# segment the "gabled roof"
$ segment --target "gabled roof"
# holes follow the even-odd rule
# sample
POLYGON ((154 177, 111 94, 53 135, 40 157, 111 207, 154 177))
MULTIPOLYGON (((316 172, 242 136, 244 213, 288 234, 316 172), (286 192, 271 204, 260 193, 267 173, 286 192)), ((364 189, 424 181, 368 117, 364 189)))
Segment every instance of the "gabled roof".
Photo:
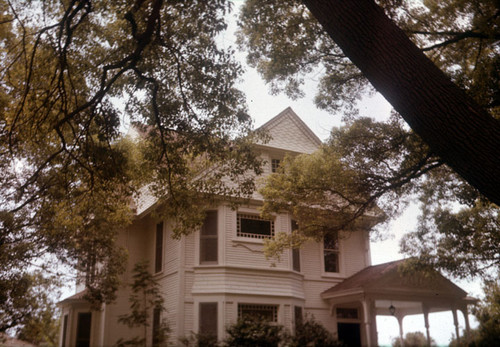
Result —
POLYGON ((301 119, 297 115, 289 106, 287 108, 259 128, 259 129, 267 131, 271 138, 269 142, 261 145, 266 147, 301 153, 313 153, 322 143, 321 141, 301 119))

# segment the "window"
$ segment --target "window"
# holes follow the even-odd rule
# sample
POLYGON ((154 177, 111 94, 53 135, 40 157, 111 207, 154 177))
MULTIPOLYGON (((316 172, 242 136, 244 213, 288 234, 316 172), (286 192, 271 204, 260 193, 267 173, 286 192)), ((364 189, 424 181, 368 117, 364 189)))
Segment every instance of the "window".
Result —
POLYGON ((271 159, 271 169, 272 173, 273 173, 277 172, 279 167, 281 163, 281 160, 279 159, 271 159))
POLYGON ((302 307, 298 306, 295 306, 294 309, 295 326, 297 329, 297 326, 302 324, 303 322, 303 312, 302 307))
POLYGON ((326 234, 324 237, 324 268, 325 272, 339 272, 339 250, 338 237, 337 233, 333 234, 326 234))
POLYGON ((91 321, 91 313, 89 312, 87 313, 78 313, 77 320, 76 347, 90 347, 91 321))
POLYGON ((163 222, 161 222, 157 224, 156 229, 155 252, 155 273, 159 273, 162 269, 163 257, 163 222))
POLYGON ((63 319, 63 327, 62 338, 62 342, 61 346, 64 347, 66 346, 67 326, 68 328, 68 315, 66 314, 63 319))
POLYGON ((358 319, 358 310, 355 308, 337 308, 336 310, 336 314, 338 319, 358 319))
POLYGON ((152 333, 152 345, 155 347, 155 346, 159 346, 160 342, 160 338, 161 318, 161 309, 159 308, 154 308, 153 311, 152 333))
MULTIPOLYGON (((292 248, 292 266, 293 270, 299 272, 301 271, 300 264, 300 248, 292 248)), ((296 221, 292 220, 291 222, 291 226, 292 232, 298 229, 298 225, 297 225, 296 221)))
POLYGON ((278 306, 276 305, 240 304, 238 306, 238 317, 241 319, 249 318, 253 318, 263 320, 270 322, 277 323, 278 319, 277 320, 278 306))
POLYGON ((199 334, 206 336, 212 336, 217 337, 217 302, 210 302, 206 303, 199 303, 199 334))
POLYGON ((218 257, 218 250, 217 243, 218 245, 217 226, 217 211, 208 211, 203 225, 200 231, 200 264, 217 263, 218 257))
POLYGON ((255 238, 260 239, 269 238, 274 236, 274 221, 270 220, 264 219, 256 215, 237 214, 237 236, 255 238))

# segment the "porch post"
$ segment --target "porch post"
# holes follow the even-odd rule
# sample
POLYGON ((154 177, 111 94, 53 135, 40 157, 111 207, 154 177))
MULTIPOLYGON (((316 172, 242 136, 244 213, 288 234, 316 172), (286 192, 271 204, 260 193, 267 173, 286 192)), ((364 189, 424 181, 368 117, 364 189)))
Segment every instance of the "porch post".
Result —
POLYGON ((399 328, 399 333, 401 344, 402 347, 404 346, 404 341, 403 324, 403 320, 404 316, 401 315, 397 315, 396 317, 398 322, 399 328))
POLYGON ((464 305, 462 312, 464 316, 465 322, 465 328, 467 333, 471 332, 470 331, 470 327, 468 315, 468 309, 467 305, 464 305))
POLYGON ((429 311, 428 307, 424 304, 422 306, 424 315, 424 319, 426 331, 427 342, 427 346, 431 347, 431 341, 429 328, 429 324, 428 315, 429 311))
POLYGON ((455 327, 456 336, 458 344, 460 344, 460 341, 459 328, 457 316, 457 312, 456 308, 453 308, 452 311, 453 315, 453 319, 455 327))
POLYGON ((371 338, 371 316, 372 318, 370 304, 371 304, 370 300, 366 298, 365 297, 362 301, 363 311, 363 317, 365 332, 366 342, 366 346, 372 346, 374 345, 371 338))

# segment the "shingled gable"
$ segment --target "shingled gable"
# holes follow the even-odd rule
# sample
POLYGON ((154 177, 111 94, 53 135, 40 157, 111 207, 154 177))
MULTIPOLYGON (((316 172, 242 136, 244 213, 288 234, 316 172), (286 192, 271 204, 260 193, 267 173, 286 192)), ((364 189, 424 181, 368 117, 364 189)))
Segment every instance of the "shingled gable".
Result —
POLYGON ((458 299, 466 297, 467 293, 436 271, 433 271, 432 276, 426 276, 422 273, 403 274, 399 270, 399 266, 406 260, 399 260, 391 262, 368 267, 351 276, 339 284, 323 292, 320 296, 325 299, 337 297, 357 292, 370 293, 370 292, 379 293, 383 292, 403 294, 406 292, 411 292, 413 296, 417 293, 434 297, 441 296, 454 297, 458 299))
POLYGON ((306 153, 310 154, 318 149, 322 142, 298 116, 289 106, 287 108, 259 128, 259 129, 267 131, 271 138, 269 142, 259 145, 266 147, 275 148, 300 153, 306 153))

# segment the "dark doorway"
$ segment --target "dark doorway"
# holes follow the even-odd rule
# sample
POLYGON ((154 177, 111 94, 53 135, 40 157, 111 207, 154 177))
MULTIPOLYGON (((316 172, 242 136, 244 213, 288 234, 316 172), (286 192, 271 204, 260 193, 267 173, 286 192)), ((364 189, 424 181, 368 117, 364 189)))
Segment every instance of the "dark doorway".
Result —
POLYGON ((353 347, 357 347, 361 346, 360 323, 338 323, 338 335, 339 341, 342 341, 345 346, 353 347))
POLYGON ((87 313, 78 313, 77 326, 76 343, 76 347, 89 347, 90 345, 91 322, 91 312, 87 313))

